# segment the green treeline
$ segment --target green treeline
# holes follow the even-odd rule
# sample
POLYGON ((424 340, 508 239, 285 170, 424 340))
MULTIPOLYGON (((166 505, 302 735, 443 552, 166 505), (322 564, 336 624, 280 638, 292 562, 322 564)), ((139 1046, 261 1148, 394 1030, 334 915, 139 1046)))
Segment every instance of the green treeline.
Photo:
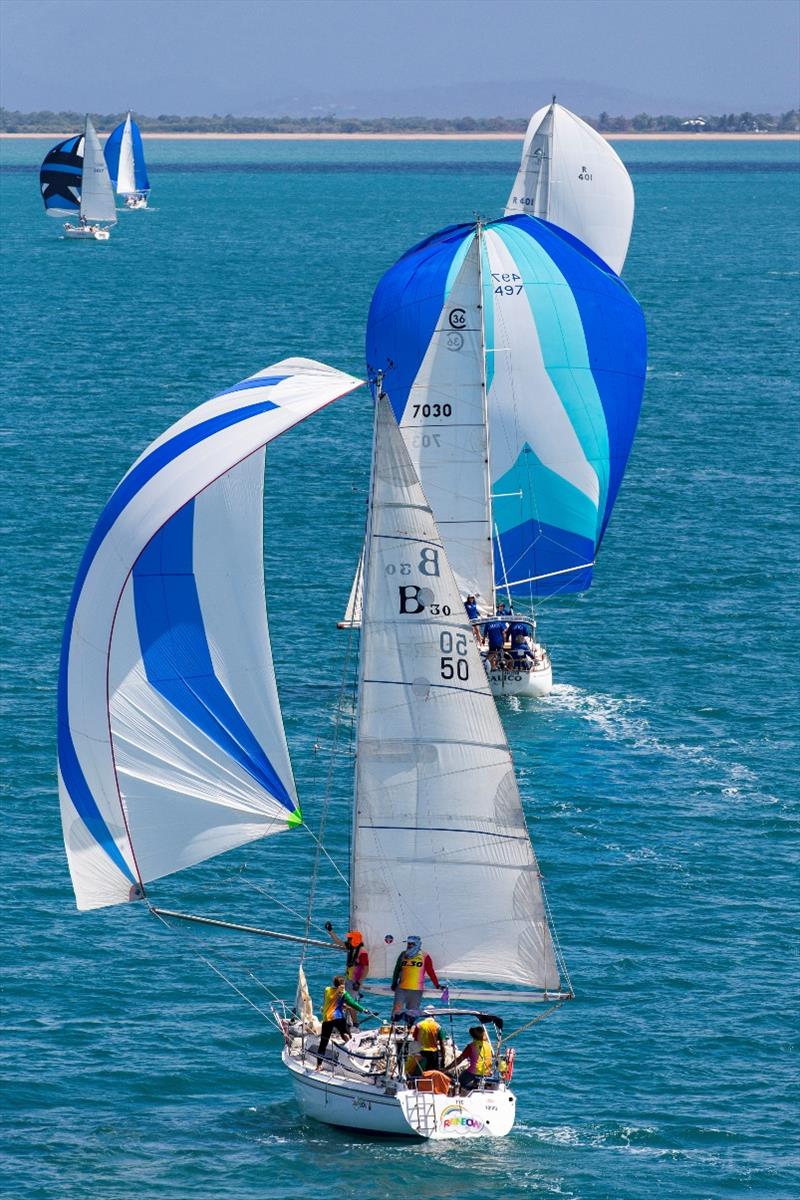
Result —
MULTIPOLYGON (((434 118, 414 117, 392 118, 345 118, 333 116, 308 118, 277 117, 201 116, 184 117, 168 114, 151 117, 135 114, 141 130, 153 133, 445 133, 524 133, 528 118, 434 118)), ((780 115, 749 112, 699 116, 691 119, 671 115, 651 116, 643 112, 633 117, 613 116, 605 112, 596 117, 583 117, 591 126, 603 132, 633 132, 637 133, 684 132, 730 133, 735 132, 800 132, 800 111, 791 110, 780 115)), ((78 131, 83 125, 85 114, 76 112, 21 112, 0 108, 0 132, 13 133, 61 132, 78 131)), ((101 131, 109 130, 124 120, 126 113, 90 113, 94 125, 101 131)))

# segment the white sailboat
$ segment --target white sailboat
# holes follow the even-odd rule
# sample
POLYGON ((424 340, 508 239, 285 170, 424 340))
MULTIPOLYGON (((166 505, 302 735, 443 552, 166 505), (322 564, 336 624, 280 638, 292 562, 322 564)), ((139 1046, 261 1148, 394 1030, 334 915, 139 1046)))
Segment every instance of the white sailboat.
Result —
POLYGON ((623 163, 607 140, 579 117, 561 105, 553 102, 534 113, 529 123, 523 146, 520 167, 505 208, 506 216, 523 213, 549 221, 576 237, 591 249, 619 275, 622 271, 631 236, 634 214, 634 192, 630 177, 623 163))
POLYGON ((64 228, 65 237, 71 239, 104 241, 109 239, 110 233, 107 227, 117 223, 114 197, 105 161, 97 134, 87 114, 85 126, 80 190, 79 224, 75 225, 65 221, 64 228))
POLYGON ((104 155, 114 189, 124 202, 125 208, 131 210, 139 210, 147 208, 150 187, 140 130, 129 111, 124 121, 114 129, 107 139, 104 155))
MULTIPOLYGON (((312 1015, 303 979, 294 1014, 277 1014, 286 1042, 283 1055, 299 1106, 307 1116, 331 1125, 434 1139, 504 1136, 513 1128, 516 1103, 498 1006, 546 1001, 557 1005, 573 995, 560 981, 563 968, 552 937, 541 879, 526 825, 509 749, 447 552, 386 396, 377 401, 369 513, 364 561, 351 871, 351 925, 362 931, 370 957, 369 996, 386 996, 395 958, 411 928, 417 931, 440 976, 453 980, 447 1001, 435 1010, 437 1018, 481 1025, 492 1042, 496 1068, 473 1089, 461 1084, 459 1075, 413 1078, 404 1070, 415 1013, 375 1030, 353 1032, 348 1041, 318 1058, 319 1023, 312 1015)), ((445 1041, 445 1067, 452 1066, 457 1051, 452 1036, 445 1041)))

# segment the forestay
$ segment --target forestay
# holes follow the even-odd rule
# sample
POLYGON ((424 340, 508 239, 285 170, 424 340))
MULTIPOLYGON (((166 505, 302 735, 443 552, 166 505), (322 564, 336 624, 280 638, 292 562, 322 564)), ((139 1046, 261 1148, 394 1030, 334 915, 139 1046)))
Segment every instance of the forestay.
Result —
POLYGON ((583 241, 618 274, 622 271, 630 240, 634 214, 634 190, 628 171, 611 145, 585 121, 555 102, 535 112, 530 121, 524 142, 520 166, 505 209, 506 216, 521 213, 548 220, 583 241))
MULTIPOLYGON (((474 520, 479 500, 494 538, 494 586, 523 600, 585 589, 620 486, 638 420, 645 378, 646 340, 641 309, 617 276, 582 242, 540 220, 517 215, 485 225, 448 227, 409 251, 380 280, 370 308, 367 337, 367 359, 371 373, 384 372, 393 407, 436 518, 474 520), (442 489, 443 464, 420 450, 425 437, 447 448, 456 438, 451 429, 479 411, 475 398, 485 380, 491 495, 488 502, 478 476, 487 453, 476 429, 471 474, 461 465, 467 487, 442 489), (462 348, 442 351, 443 324, 454 312, 468 323, 470 307, 453 301, 455 284, 465 289, 469 270, 473 288, 482 279, 481 337, 485 355, 476 355, 466 338, 462 348), (437 400, 426 408, 416 400, 422 386, 437 400)), ((449 554, 463 552, 452 523, 439 527, 449 554)), ((463 596, 473 583, 455 572, 463 596)))
POLYGON ((129 111, 124 122, 119 124, 108 137, 104 151, 105 158, 111 180, 118 195, 129 195, 146 194, 150 187, 144 156, 141 134, 137 124, 129 111))
POLYGON ((87 115, 85 130, 83 168, 81 184, 80 211, 80 219, 91 222, 115 223, 117 218, 114 196, 99 139, 92 123, 87 115))
POLYGON ((134 898, 145 883, 297 823, 300 817, 274 678, 265 606, 262 534, 265 445, 298 422, 359 385, 359 380, 307 359, 287 359, 228 389, 183 417, 145 451, 115 490, 99 519, 81 563, 66 620, 59 677, 58 724, 59 782, 64 838, 79 909, 91 909, 134 898))
POLYGON ((370 952, 371 976, 387 978, 408 934, 420 935, 439 972, 453 980, 498 981, 557 991, 559 979, 536 861, 527 830, 508 746, 471 629, 438 530, 388 402, 378 400, 366 558, 357 727, 357 761, 353 840, 351 924, 362 931, 370 952))
POLYGON ((80 209, 81 180, 83 169, 83 135, 76 135, 60 142, 47 153, 40 169, 40 185, 42 197, 47 215, 59 218, 76 214, 80 209))

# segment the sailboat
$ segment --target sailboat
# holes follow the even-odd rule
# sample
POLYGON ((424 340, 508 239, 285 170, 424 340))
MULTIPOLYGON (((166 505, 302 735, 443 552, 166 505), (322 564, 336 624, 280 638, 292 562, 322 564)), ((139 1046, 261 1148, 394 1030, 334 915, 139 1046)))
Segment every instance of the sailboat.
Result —
POLYGON ((147 208, 150 187, 140 130, 129 111, 124 122, 120 123, 109 136, 105 144, 104 154, 111 181, 116 193, 124 199, 125 208, 133 210, 147 208))
POLYGON ((59 143, 47 153, 40 170, 40 185, 46 213, 57 218, 79 214, 79 223, 75 226, 67 220, 64 225, 65 238, 104 241, 109 239, 109 230, 103 226, 116 224, 116 212, 113 194, 97 134, 87 114, 84 134, 75 136, 59 143))
POLYGON ((517 1100, 511 1086, 512 1055, 499 1008, 547 1001, 556 1006, 573 996, 551 928, 539 870, 526 825, 510 752, 446 549, 387 397, 379 392, 376 409, 370 497, 364 557, 350 891, 350 926, 361 931, 370 956, 370 978, 362 995, 386 998, 397 952, 413 929, 449 985, 434 1013, 438 1022, 480 1025, 491 1043, 497 1069, 470 1091, 452 1070, 458 1051, 452 1034, 445 1039, 445 1063, 452 1075, 411 1077, 405 1068, 418 1009, 389 1020, 379 1028, 353 1032, 346 1043, 319 1056, 319 1030, 301 974, 296 1011, 279 1019, 287 1041, 282 1056, 303 1113, 331 1125, 438 1140, 506 1135, 513 1127, 517 1100))
POLYGON ((549 221, 570 233, 588 246, 619 275, 622 271, 631 236, 634 214, 634 190, 629 174, 613 147, 586 122, 558 103, 554 96, 552 103, 538 110, 530 119, 523 146, 520 167, 506 205, 505 215, 523 213, 549 221))
MULTIPOLYGON (((623 476, 641 408, 646 366, 646 337, 641 309, 623 282, 594 252, 570 234, 540 220, 520 215, 446 228, 410 249, 379 281, 371 303, 367 332, 367 364, 372 377, 382 373, 401 432, 438 524, 463 601, 475 596, 479 615, 474 623, 479 634, 494 623, 501 599, 516 616, 502 619, 509 630, 528 624, 528 635, 518 634, 524 653, 515 655, 513 644, 492 650, 489 636, 485 661, 492 690, 498 695, 546 696, 552 685, 552 664, 536 633, 536 605, 544 598, 586 590, 623 476)), ((350 608, 357 610, 357 591, 352 592, 350 608)), ((357 611, 349 611, 350 623, 358 623, 357 611)))

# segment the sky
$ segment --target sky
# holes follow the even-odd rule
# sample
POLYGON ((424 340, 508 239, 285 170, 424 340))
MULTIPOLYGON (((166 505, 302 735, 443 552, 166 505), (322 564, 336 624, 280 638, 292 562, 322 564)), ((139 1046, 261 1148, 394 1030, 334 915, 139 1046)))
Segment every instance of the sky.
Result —
POLYGON ((336 115, 523 116, 556 92, 563 103, 586 113, 781 111, 800 106, 800 5, 794 0, 0 0, 0 102, 10 109, 115 112, 131 107, 142 114, 336 115))

